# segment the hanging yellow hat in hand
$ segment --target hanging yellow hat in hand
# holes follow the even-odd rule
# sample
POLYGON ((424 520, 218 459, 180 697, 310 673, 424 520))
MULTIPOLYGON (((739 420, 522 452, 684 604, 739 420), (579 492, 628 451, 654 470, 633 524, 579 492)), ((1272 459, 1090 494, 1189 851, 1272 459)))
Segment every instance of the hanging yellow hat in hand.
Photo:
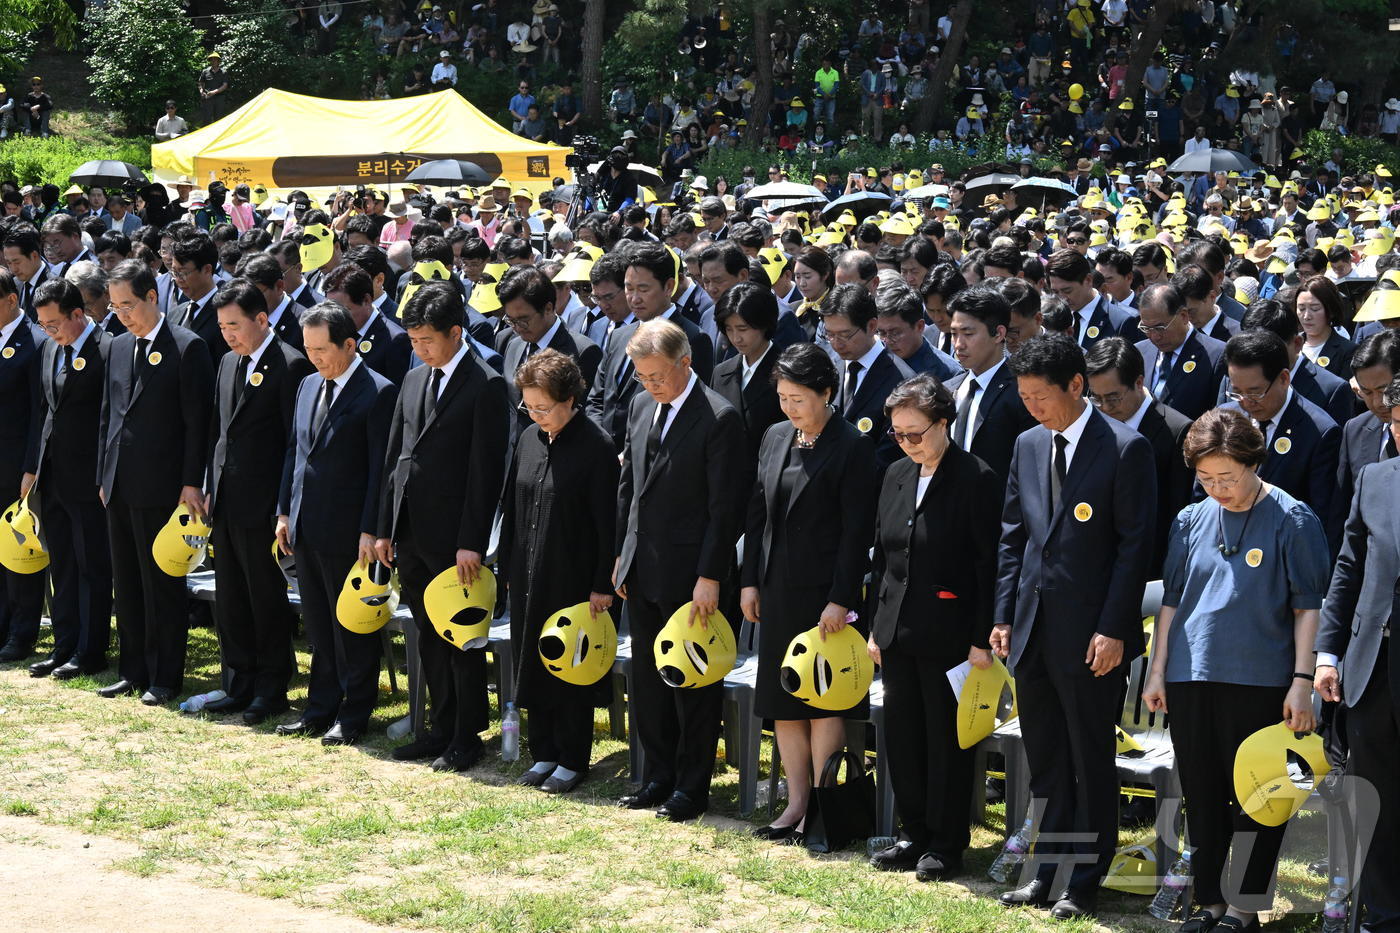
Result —
POLYGON ((457 566, 453 565, 436 576, 425 589, 423 595, 424 609, 432 626, 444 640, 464 651, 484 647, 487 643, 497 595, 497 583, 493 572, 483 566, 475 582, 465 584, 461 582, 457 566))
POLYGON ((1254 732, 1241 743, 1235 757, 1234 776, 1235 796, 1244 812, 1257 822, 1266 826, 1280 826, 1295 814, 1319 782, 1330 770, 1321 737, 1315 733, 1298 735, 1281 722, 1254 732))
POLYGON ((202 563, 206 554, 211 527, 206 519, 195 515, 186 504, 181 503, 164 526, 159 530, 152 544, 152 556, 158 567, 167 574, 174 577, 185 577, 202 563))
POLYGON ((733 669, 737 656, 737 647, 732 627, 722 613, 718 612, 691 621, 692 603, 686 603, 673 614, 656 636, 653 647, 656 667, 663 680, 671 686, 678 688, 696 688, 718 683, 733 669))
POLYGON ((789 645, 779 673, 779 682, 787 692, 812 707, 823 710, 838 711, 852 708, 865 697, 873 680, 874 666, 867 649, 865 638, 850 624, 823 639, 819 625, 796 636, 789 645))
MULTIPOLYGON (((991 735, 997 725, 997 715, 1003 691, 1010 686, 1014 692, 1013 679, 1000 659, 994 657, 991 665, 986 668, 972 667, 960 690, 957 711, 957 726, 959 747, 965 749, 970 748, 991 735)), ((1013 718, 1015 714, 1014 708, 1007 718, 1013 718)))
POLYGON ((586 687, 597 682, 610 671, 616 657, 617 631, 611 615, 606 611, 593 615, 588 602, 582 602, 554 614, 543 626, 538 644, 541 660, 546 670, 565 682, 586 687))
POLYGON ((49 557, 39 537, 39 523, 37 515, 29 509, 27 496, 6 508, 0 521, 0 565, 14 573, 29 574, 43 570, 49 563, 49 557))
POLYGON ((392 615, 398 603, 392 588, 392 571, 378 560, 369 565, 358 561, 348 573, 336 604, 336 618, 344 628, 357 634, 373 634, 383 627, 392 615))

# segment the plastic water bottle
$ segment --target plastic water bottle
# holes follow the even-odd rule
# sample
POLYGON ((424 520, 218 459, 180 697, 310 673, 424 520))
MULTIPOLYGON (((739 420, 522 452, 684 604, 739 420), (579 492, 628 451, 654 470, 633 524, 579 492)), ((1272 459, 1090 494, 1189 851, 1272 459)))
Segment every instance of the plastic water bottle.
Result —
POLYGON ((202 711, 207 704, 227 698, 227 694, 222 690, 216 690, 209 693, 193 695, 179 704, 180 712, 193 713, 202 711))
POLYGON ((1190 850, 1185 850, 1163 878, 1161 885, 1148 909, 1148 913, 1155 918, 1162 920, 1171 920, 1177 912, 1187 904, 1187 889, 1191 881, 1192 875, 1190 860, 1190 850))
POLYGON ((502 735, 501 754, 502 760, 508 762, 518 761, 520 754, 520 723, 519 714, 513 702, 509 702, 502 720, 501 737, 502 735))
POLYGON ((1324 902, 1321 930, 1325 933, 1340 933, 1347 929, 1349 912, 1347 879, 1342 876, 1334 876, 1324 902))
POLYGON ((1020 829, 1006 841, 1005 845, 988 870, 989 877, 999 883, 1007 883, 1024 863, 1031 846, 1031 835, 1032 819, 1028 816, 1020 829))

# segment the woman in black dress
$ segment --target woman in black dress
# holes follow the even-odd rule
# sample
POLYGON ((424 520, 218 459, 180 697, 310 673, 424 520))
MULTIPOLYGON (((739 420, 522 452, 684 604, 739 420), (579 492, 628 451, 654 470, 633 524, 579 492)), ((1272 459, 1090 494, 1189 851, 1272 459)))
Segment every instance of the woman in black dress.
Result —
POLYGON ((991 631, 1003 484, 982 460, 950 443, 949 429, 957 415, 953 397, 935 377, 923 373, 898 386, 885 403, 892 434, 905 456, 887 469, 879 499, 873 568, 870 655, 882 668, 890 774, 902 834, 895 844, 874 854, 871 864, 884 870, 915 870, 919 881, 933 881, 959 873, 968 844, 974 751, 958 747, 956 721, 957 699, 944 672, 967 661, 982 669, 993 663, 987 640, 991 631))
POLYGON ((827 354, 813 344, 801 343, 785 349, 773 370, 779 402, 788 420, 773 425, 764 436, 746 530, 740 606, 746 619, 759 625, 759 659, 755 712, 760 718, 774 720, 777 742, 788 782, 788 806, 772 824, 755 832, 766 839, 799 842, 814 775, 844 743, 844 717, 866 718, 867 701, 836 715, 810 707, 785 692, 778 681, 781 662, 793 637, 819 624, 824 633, 835 633, 847 625, 847 613, 859 605, 874 521, 875 461, 872 443, 844 419, 834 416, 831 404, 837 384, 836 369, 827 354))
POLYGON ((553 793, 565 793, 583 781, 590 763, 594 706, 607 704, 607 677, 592 687, 569 684, 545 670, 536 647, 544 624, 557 611, 587 601, 593 614, 610 609, 619 462, 611 438, 580 411, 587 389, 576 361, 556 350, 544 349, 520 365, 514 378, 522 394, 521 408, 535 424, 521 433, 504 489, 504 515, 498 572, 499 583, 508 584, 512 642, 516 647, 516 705, 529 711, 528 746, 535 764, 518 782, 553 793))

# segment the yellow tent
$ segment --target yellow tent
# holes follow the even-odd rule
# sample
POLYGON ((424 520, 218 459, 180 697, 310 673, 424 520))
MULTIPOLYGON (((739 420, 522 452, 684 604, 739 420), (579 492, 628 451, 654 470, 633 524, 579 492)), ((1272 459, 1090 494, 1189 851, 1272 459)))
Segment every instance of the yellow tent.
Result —
POLYGON ((316 98, 270 88, 222 119, 182 137, 151 146, 155 179, 171 184, 179 175, 188 175, 202 188, 215 177, 230 187, 242 183, 266 185, 269 189, 351 187, 360 184, 399 189, 405 176, 424 161, 452 158, 474 161, 493 178, 505 176, 514 188, 524 186, 537 193, 550 188, 552 177, 566 175, 564 159, 571 149, 532 142, 496 124, 453 90, 387 101, 353 101, 316 98))

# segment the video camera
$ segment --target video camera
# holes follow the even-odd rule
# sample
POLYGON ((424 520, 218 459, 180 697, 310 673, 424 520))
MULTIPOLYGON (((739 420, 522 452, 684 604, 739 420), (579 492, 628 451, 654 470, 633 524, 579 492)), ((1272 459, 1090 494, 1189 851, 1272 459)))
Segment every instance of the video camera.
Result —
POLYGON ((588 171, 590 165, 601 160, 601 151, 597 137, 589 136, 580 136, 575 138, 573 146, 573 152, 565 158, 565 166, 573 170, 580 175, 588 171))

